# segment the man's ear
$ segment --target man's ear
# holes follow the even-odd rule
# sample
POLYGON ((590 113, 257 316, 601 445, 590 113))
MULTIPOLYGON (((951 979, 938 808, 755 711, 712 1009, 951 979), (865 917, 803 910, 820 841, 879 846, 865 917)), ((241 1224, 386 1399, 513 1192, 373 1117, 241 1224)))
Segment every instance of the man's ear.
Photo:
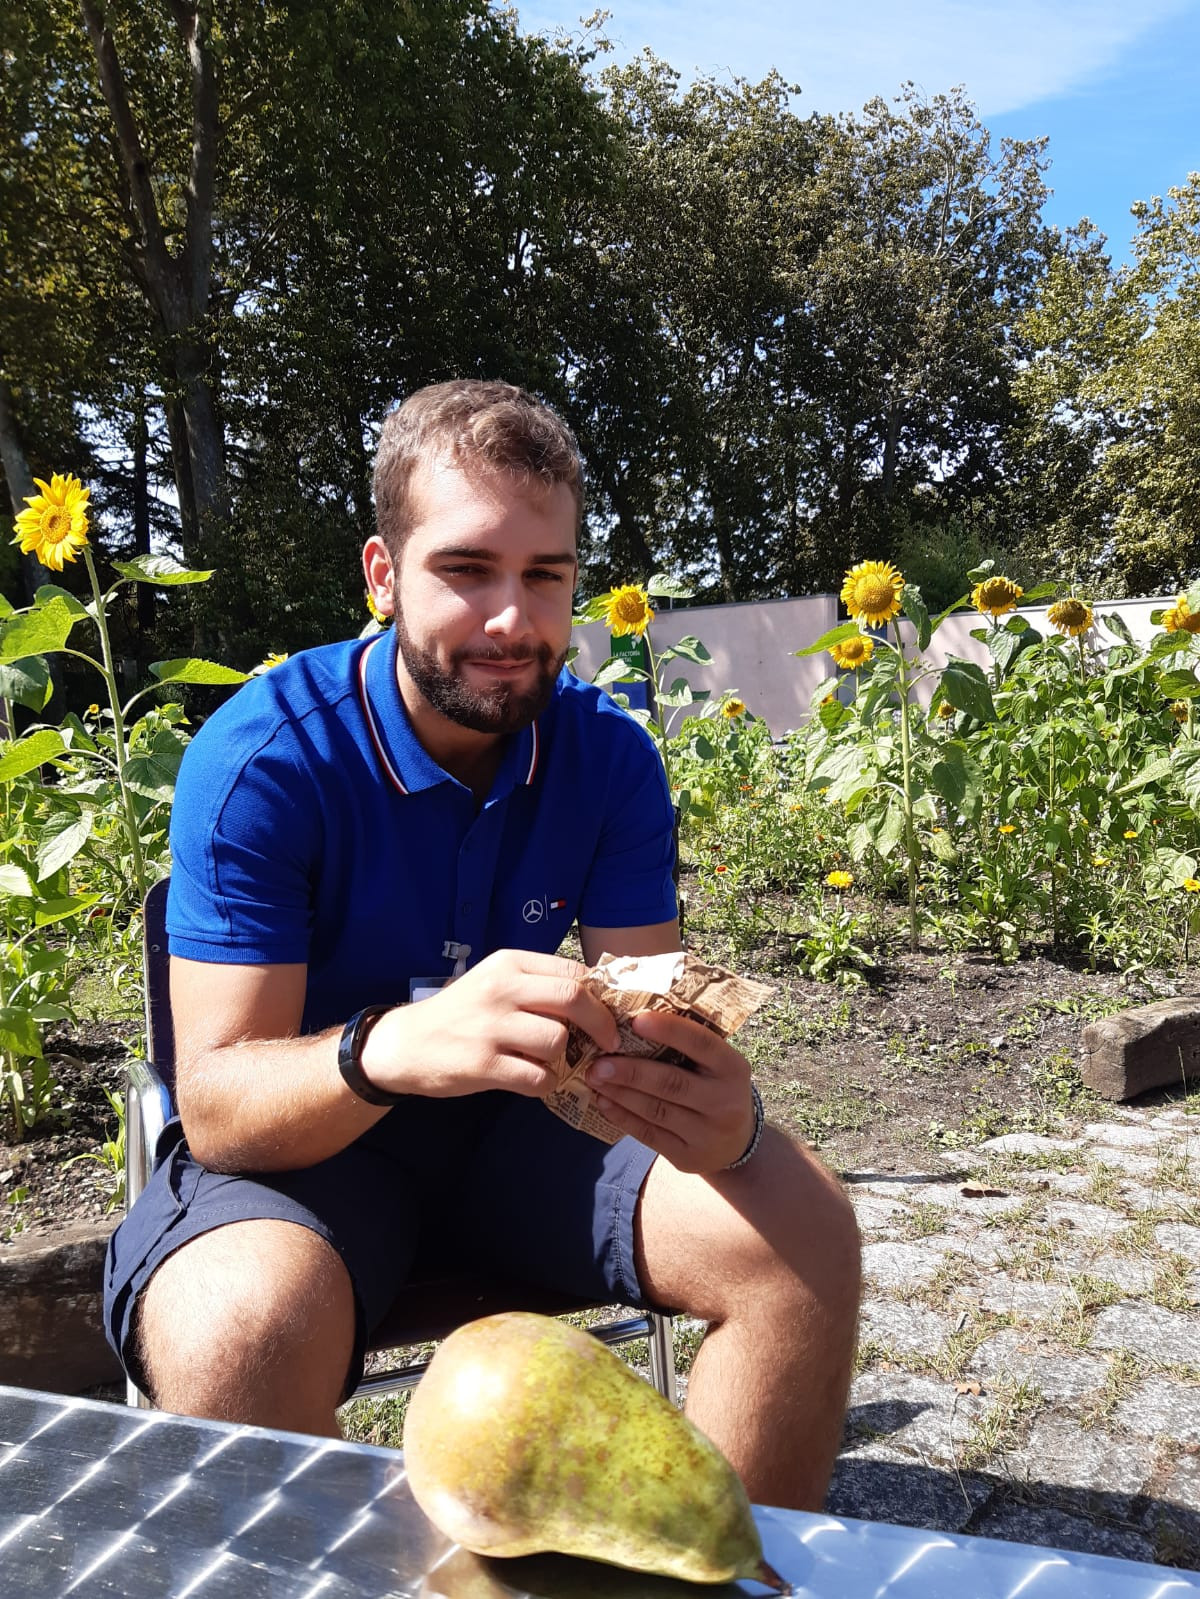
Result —
POLYGON ((394 577, 392 559, 380 535, 373 535, 367 541, 363 550, 363 569, 368 593, 379 613, 386 616, 394 614, 394 577))

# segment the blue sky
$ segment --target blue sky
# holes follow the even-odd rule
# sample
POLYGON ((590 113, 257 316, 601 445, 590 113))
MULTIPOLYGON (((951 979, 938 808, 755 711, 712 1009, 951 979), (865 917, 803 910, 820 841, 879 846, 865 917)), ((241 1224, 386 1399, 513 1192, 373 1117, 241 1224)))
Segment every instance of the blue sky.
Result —
MULTIPOLYGON (((1046 218, 1064 228, 1086 215, 1107 234, 1115 261, 1127 259, 1134 226, 1128 206, 1185 181, 1188 171, 1200 170, 1200 0, 904 0, 643 0, 608 0, 607 34, 617 48, 610 60, 626 60, 647 45, 684 75, 760 78, 773 67, 802 88, 796 110, 854 111, 875 94, 893 97, 907 78, 929 95, 962 83, 994 136, 1050 136, 1052 194, 1046 218)), ((588 7, 577 0, 517 0, 522 26, 529 31, 576 30, 588 7)))

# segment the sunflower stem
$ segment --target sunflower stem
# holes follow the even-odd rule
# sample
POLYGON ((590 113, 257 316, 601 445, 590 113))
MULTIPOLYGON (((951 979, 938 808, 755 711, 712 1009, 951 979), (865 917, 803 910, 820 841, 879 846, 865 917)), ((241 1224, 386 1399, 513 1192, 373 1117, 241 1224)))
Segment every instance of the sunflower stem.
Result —
POLYGON ((914 822, 913 789, 913 767, 911 743, 909 693, 910 689, 902 632, 898 618, 894 623, 897 641, 900 717, 903 805, 907 870, 910 951, 916 952, 919 948, 919 933, 917 905, 918 849, 914 822))
MULTIPOLYGON (((1052 717, 1050 726, 1049 749, 1048 809, 1049 821, 1053 823, 1056 811, 1056 789, 1057 777, 1056 754, 1056 724, 1052 717)), ((1052 926, 1052 941, 1055 948, 1059 946, 1059 921, 1058 888, 1055 856, 1048 853, 1052 926)))
POLYGON ((88 573, 95 605, 95 620, 101 645, 102 663, 97 665, 105 681, 114 721, 115 756, 118 784, 121 794, 127 837, 132 857, 134 882, 140 904, 147 890, 139 827, 133 797, 126 774, 125 728, 112 648, 107 625, 105 598, 102 594, 90 548, 85 546, 82 552, 88 573))

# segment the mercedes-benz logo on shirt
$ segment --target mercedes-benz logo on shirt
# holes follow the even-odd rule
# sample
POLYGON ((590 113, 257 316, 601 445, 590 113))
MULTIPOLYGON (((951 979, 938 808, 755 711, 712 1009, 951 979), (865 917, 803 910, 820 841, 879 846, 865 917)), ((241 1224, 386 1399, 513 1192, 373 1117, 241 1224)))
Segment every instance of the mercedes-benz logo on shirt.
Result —
POLYGON ((530 898, 524 905, 522 914, 526 923, 536 923, 541 921, 545 914, 545 908, 542 900, 535 898, 530 898))

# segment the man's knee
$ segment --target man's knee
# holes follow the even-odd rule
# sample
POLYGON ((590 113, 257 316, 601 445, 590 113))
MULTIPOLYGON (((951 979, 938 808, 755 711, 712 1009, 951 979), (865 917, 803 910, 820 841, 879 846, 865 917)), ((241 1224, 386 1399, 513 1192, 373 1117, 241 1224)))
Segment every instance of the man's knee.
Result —
POLYGON ((263 1220, 232 1223, 198 1236, 171 1255, 157 1269, 140 1298, 136 1326, 138 1356, 154 1399, 177 1409, 220 1405, 219 1395, 271 1385, 274 1372, 306 1367, 304 1380, 311 1380, 322 1365, 328 1368, 327 1387, 337 1401, 354 1344, 354 1298, 347 1271, 332 1247, 310 1230, 288 1222, 263 1220))
POLYGON ((861 1243, 854 1210, 839 1183, 814 1156, 777 1129, 769 1128, 754 1162, 741 1173, 720 1174, 709 1183, 656 1169, 658 1181, 653 1189, 649 1180, 644 1198, 641 1249, 649 1282, 669 1275, 675 1292, 667 1301, 714 1321, 736 1313, 740 1308, 772 1302, 786 1314, 791 1305, 808 1312, 818 1302, 829 1319, 854 1324, 860 1295, 861 1243), (674 1245, 664 1243, 664 1230, 674 1233, 674 1245))

